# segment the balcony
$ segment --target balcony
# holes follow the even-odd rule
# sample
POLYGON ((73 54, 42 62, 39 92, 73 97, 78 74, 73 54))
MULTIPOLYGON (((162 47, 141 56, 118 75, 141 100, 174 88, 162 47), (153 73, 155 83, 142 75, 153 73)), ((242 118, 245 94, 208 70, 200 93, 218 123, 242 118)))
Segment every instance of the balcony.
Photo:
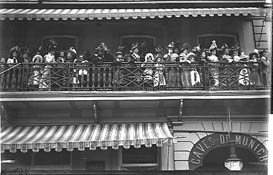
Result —
POLYGON ((269 89, 268 84, 264 76, 261 72, 261 67, 260 63, 246 62, 239 62, 235 63, 197 63, 193 64, 169 63, 120 63, 80 64, 69 63, 57 64, 32 64, 34 63, 12 65, 10 64, 1 64, 0 85, 1 92, 51 91, 180 91, 184 90, 191 91, 218 91, 251 90, 265 90, 269 89))

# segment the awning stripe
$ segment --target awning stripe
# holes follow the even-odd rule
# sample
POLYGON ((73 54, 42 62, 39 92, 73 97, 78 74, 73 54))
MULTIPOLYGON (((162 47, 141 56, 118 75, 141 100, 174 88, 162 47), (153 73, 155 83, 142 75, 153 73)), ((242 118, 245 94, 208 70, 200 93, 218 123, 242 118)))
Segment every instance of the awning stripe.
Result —
POLYGON ((82 152, 88 146, 91 150, 95 150, 98 146, 102 149, 107 149, 107 146, 117 150, 120 145, 127 149, 132 146, 139 148, 143 145, 150 147, 154 144, 161 147, 163 142, 173 143, 174 139, 170 132, 166 123, 116 123, 112 124, 100 124, 78 125, 54 126, 27 126, 1 127, 1 152, 8 150, 11 152, 16 152, 18 148, 23 152, 27 152, 28 149, 32 149, 35 153, 40 149, 44 149, 44 151, 49 152, 52 148, 59 152, 65 147, 69 152, 76 148, 82 152))
POLYGON ((73 20, 78 19, 82 20, 89 19, 91 20, 96 19, 122 19, 120 18, 126 19, 133 18, 131 19, 143 18, 141 19, 158 17, 161 18, 165 17, 169 18, 176 17, 182 17, 180 16, 188 17, 190 16, 195 17, 202 16, 200 17, 211 16, 229 16, 233 15, 237 16, 241 15, 245 16, 249 15, 256 16, 261 16, 265 14, 263 8, 252 7, 248 7, 244 8, 189 8, 157 9, 0 9, 0 19, 11 19, 9 20, 18 19, 27 19, 29 20, 34 19, 39 20, 43 19, 47 20, 52 19, 57 20, 61 19, 62 20, 72 19, 73 20))

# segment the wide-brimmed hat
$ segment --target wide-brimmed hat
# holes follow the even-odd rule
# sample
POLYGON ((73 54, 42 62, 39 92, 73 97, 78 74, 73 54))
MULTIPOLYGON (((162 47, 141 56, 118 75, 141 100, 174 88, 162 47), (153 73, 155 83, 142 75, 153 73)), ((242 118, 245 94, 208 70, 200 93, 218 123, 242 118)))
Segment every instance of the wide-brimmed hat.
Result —
POLYGON ((160 45, 156 47, 155 50, 156 53, 160 53, 164 50, 163 49, 160 45))
POLYGON ((123 52, 119 51, 117 51, 116 54, 116 56, 121 55, 123 56, 123 52))
POLYGON ((18 53, 20 52, 20 50, 19 46, 15 46, 13 47, 8 51, 11 53, 15 52, 18 53))
POLYGON ((217 51, 217 47, 213 47, 209 49, 209 52, 211 52, 215 50, 216 51, 217 51))
POLYGON ((150 60, 154 61, 155 59, 152 53, 147 53, 145 56, 145 62, 147 62, 148 58, 151 57, 152 59, 150 60))
POLYGON ((259 52, 260 57, 261 56, 265 53, 270 53, 266 50, 262 50, 260 51, 259 52))
POLYGON ((36 55, 32 58, 32 62, 35 63, 42 63, 43 61, 43 57, 40 55, 36 55))
POLYGON ((70 47, 68 51, 66 52, 69 52, 73 54, 74 55, 78 54, 77 53, 76 49, 74 47, 70 47))
POLYGON ((182 52, 187 49, 188 50, 190 46, 189 45, 188 43, 184 43, 181 48, 180 51, 182 52))
POLYGON ((170 42, 167 47, 168 48, 174 48, 174 42, 170 42))
POLYGON ((132 51, 136 49, 137 48, 139 48, 139 43, 133 43, 131 47, 131 49, 132 51))
POLYGON ((250 52, 252 53, 249 53, 249 58, 251 59, 254 55, 258 58, 259 57, 258 53, 254 52, 250 52))
POLYGON ((189 60, 193 58, 195 59, 196 58, 196 54, 195 54, 192 52, 190 52, 187 56, 188 61, 189 60))

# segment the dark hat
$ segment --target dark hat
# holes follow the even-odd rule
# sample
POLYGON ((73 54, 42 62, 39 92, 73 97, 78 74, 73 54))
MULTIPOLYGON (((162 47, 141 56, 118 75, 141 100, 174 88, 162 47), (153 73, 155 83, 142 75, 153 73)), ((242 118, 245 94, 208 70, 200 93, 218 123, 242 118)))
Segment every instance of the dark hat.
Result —
POLYGON ((117 50, 120 52, 123 52, 125 48, 126 47, 119 45, 121 46, 118 46, 117 50))
POLYGON ((19 46, 15 46, 13 47, 8 51, 11 53, 15 52, 18 53, 20 52, 20 50, 19 46))
POLYGON ((160 45, 156 47, 155 50, 156 53, 160 53, 164 50, 163 49, 160 45))
POLYGON ((55 51, 57 49, 57 45, 53 43, 50 43, 48 47, 48 51, 55 51))
POLYGON ((137 48, 139 47, 139 43, 133 43, 131 49, 132 51, 137 48))
POLYGON ((254 55, 258 58, 259 57, 258 53, 254 52, 250 52, 252 53, 249 53, 249 58, 251 59, 254 55))
POLYGON ((270 53, 266 50, 261 50, 259 53, 259 55, 263 55, 265 53, 270 53))
POLYGON ((217 47, 213 47, 209 49, 209 52, 211 52, 215 50, 216 51, 217 51, 217 47))
POLYGON ((232 46, 231 49, 231 51, 239 51, 240 49, 240 47, 238 46, 232 46))
POLYGON ((223 51, 230 48, 229 47, 227 44, 223 44, 221 48, 222 50, 223 51))

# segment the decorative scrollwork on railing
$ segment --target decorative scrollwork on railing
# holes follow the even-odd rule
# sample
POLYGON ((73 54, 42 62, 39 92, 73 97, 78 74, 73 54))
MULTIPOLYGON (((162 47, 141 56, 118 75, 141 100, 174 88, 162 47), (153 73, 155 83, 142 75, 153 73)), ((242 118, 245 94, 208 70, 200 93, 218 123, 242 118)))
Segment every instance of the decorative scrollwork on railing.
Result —
MULTIPOLYGON (((0 87, 1 91, 38 91, 42 90, 53 91, 79 91, 87 90, 92 91, 96 90, 113 91, 145 91, 168 90, 232 90, 255 89, 264 89, 268 88, 261 76, 260 63, 242 62, 236 63, 206 63, 200 64, 196 63, 192 64, 180 63, 136 63, 132 64, 126 63, 115 64, 111 63, 96 64, 75 64, 71 63, 55 64, 22 64, 1 74, 0 87)), ((13 65, 1 64, 1 70, 6 70, 13 65)))

